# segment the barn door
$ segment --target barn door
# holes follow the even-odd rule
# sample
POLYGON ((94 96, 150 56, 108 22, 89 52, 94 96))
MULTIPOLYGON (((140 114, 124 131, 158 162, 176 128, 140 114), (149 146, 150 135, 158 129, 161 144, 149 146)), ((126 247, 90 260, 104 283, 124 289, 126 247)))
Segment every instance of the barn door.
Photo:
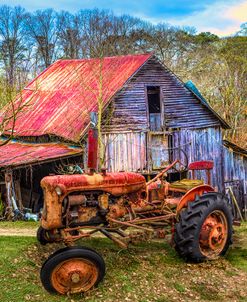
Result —
POLYGON ((151 171, 161 169, 167 165, 169 161, 168 146, 168 140, 167 135, 164 134, 163 129, 163 106, 160 86, 147 86, 147 100, 148 104, 149 126, 150 130, 149 134, 148 145, 149 153, 148 151, 149 157, 149 170, 151 171))
POLYGON ((168 141, 168 136, 164 133, 160 132, 150 132, 149 135, 149 168, 151 171, 156 170, 162 169, 162 168, 167 166, 169 163, 168 141))

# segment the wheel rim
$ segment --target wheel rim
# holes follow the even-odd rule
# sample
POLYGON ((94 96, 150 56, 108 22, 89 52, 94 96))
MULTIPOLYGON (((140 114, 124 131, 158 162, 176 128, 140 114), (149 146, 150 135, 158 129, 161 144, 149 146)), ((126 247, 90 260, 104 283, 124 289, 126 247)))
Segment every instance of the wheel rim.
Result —
POLYGON ((227 240, 228 232, 228 226, 226 217, 222 211, 217 210, 209 214, 205 220, 201 228, 199 239, 199 244, 201 252, 206 257, 211 259, 215 258, 220 255, 224 248, 227 240))
POLYGON ((98 278, 98 269, 94 263, 86 259, 76 258, 72 258, 74 259, 69 259, 64 261, 55 267, 51 275, 51 281, 54 288, 57 292, 62 294, 69 293, 76 293, 88 291, 92 287, 93 287, 96 282, 98 278))

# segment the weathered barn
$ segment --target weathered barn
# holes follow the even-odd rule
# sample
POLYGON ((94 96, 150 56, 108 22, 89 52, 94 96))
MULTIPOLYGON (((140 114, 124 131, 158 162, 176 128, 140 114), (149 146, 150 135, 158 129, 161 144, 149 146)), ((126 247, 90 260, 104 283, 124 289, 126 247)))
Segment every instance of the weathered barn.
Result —
MULTIPOLYGON (((228 124, 214 111, 193 86, 184 84, 181 80, 151 54, 104 58, 102 59, 65 60, 58 60, 26 86, 15 102, 16 109, 18 113, 14 123, 14 135, 18 144, 22 145, 28 142, 35 149, 41 143, 43 150, 39 151, 35 160, 26 164, 40 163, 38 170, 42 168, 41 154, 46 153, 46 160, 55 161, 55 156, 51 157, 47 149, 51 142, 68 149, 68 144, 78 146, 71 151, 63 154, 54 151, 58 155, 56 159, 66 157, 78 158, 80 153, 82 163, 86 163, 85 139, 90 122, 90 113, 103 109, 103 124, 102 129, 103 143, 105 147, 104 162, 109 171, 135 171, 147 175, 154 175, 171 160, 177 157, 185 161, 187 156, 189 162, 200 160, 213 160, 215 165, 212 176, 213 185, 223 192, 225 188, 225 181, 242 181, 243 196, 247 193, 246 188, 247 174, 245 161, 243 168, 235 169, 234 173, 228 174, 227 169, 239 164, 237 156, 231 159, 231 164, 227 161, 228 154, 223 144, 222 130, 229 128, 228 124)), ((12 161, 8 161, 8 145, 1 147, 0 151, 4 164, 0 161, 1 170, 12 169, 23 165, 22 156, 18 156, 19 146, 15 150, 16 156, 12 161)), ((1 119, 6 121, 5 136, 13 129, 13 121, 5 117, 10 117, 11 113, 8 109, 1 119)), ((46 173, 54 173, 53 166, 49 164, 50 170, 46 168, 46 173)), ((198 172, 198 177, 206 177, 202 172, 198 172)))

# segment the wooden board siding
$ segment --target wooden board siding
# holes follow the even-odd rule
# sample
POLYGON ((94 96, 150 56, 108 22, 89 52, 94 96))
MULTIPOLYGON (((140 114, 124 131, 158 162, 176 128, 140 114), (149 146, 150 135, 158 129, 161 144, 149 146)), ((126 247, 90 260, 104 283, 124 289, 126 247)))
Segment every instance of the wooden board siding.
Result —
POLYGON ((128 171, 137 172, 141 172, 143 173, 147 171, 147 165, 146 132, 122 132, 120 133, 103 133, 103 141, 105 148, 105 165, 109 172, 128 171))
MULTIPOLYGON (((184 129, 180 131, 174 132, 172 136, 172 143, 174 148, 179 147, 187 154, 189 163, 194 161, 205 160, 214 160, 214 167, 211 173, 212 177, 212 183, 219 191, 224 192, 223 166, 222 149, 222 136, 220 127, 210 128, 194 130, 188 129, 184 129)), ((185 162, 185 158, 183 152, 176 148, 173 153, 173 158, 181 158, 182 161, 185 162)), ((196 177, 204 179, 206 182, 206 173, 202 171, 196 171, 196 177)))
MULTIPOLYGON (((132 82, 125 86, 113 101, 111 117, 108 125, 104 126, 104 130, 111 131, 126 130, 124 131, 133 130, 144 130, 144 131, 148 129, 147 108, 145 90, 144 84, 137 82, 133 83, 132 82)), ((106 114, 108 113, 106 110, 106 114)))
POLYGON ((169 71, 153 58, 148 61, 114 98, 113 112, 111 122, 104 128, 108 131, 125 130, 145 130, 149 129, 149 124, 146 99, 146 86, 161 86, 161 96, 163 105, 164 119, 164 126, 167 128, 198 128, 218 126, 221 124, 214 114, 205 107, 188 89, 184 87, 184 84, 177 79, 176 76, 169 71))
POLYGON ((129 171, 146 173, 154 171, 168 165, 169 164, 168 141, 168 136, 164 134, 147 132, 140 132, 128 131, 130 132, 108 133, 103 133, 103 141, 105 148, 105 165, 109 171, 115 172, 120 171, 129 171))
POLYGON ((243 187, 244 194, 247 195, 247 156, 245 156, 235 152, 230 148, 228 148, 224 146, 223 148, 224 162, 224 168, 225 166, 224 172, 224 176, 225 182, 234 181, 239 181, 242 183, 243 187))
MULTIPOLYGON (((167 146, 167 139, 162 151, 160 146, 153 145, 149 143, 147 148, 147 143, 146 138, 148 134, 145 132, 120 132, 118 133, 107 133, 103 134, 103 140, 106 147, 106 166, 109 171, 130 171, 146 173, 147 172, 152 172, 153 165, 150 164, 152 161, 154 165, 157 165, 158 160, 155 156, 161 152, 168 157, 167 146), (154 158, 148 158, 151 154, 155 155, 154 158)), ((172 146, 175 148, 172 154, 173 159, 179 158, 185 163, 185 157, 183 151, 187 153, 189 163, 194 161, 203 160, 213 160, 215 165, 212 174, 212 183, 219 191, 223 192, 224 190, 222 147, 222 136, 220 127, 213 128, 197 129, 185 129, 178 131, 174 131, 172 135, 172 146)), ((203 171, 196 172, 196 177, 201 178, 206 182, 206 173, 203 171)), ((166 161, 166 157, 159 156, 160 161, 166 161)))

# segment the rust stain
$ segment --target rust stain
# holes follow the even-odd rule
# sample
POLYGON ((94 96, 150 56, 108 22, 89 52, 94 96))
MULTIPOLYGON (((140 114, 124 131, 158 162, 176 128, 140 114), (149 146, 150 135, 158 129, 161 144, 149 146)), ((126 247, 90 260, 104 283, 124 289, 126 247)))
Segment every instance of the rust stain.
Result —
POLYGON ((86 175, 88 174, 76 175, 64 175, 48 176, 42 179, 41 186, 43 188, 45 197, 45 205, 42 220, 42 226, 46 229, 58 228, 63 226, 62 221, 62 202, 67 195, 73 192, 98 191, 102 191, 116 196, 120 196, 124 194, 128 194, 140 190, 145 190, 146 184, 144 176, 135 173, 127 172, 123 172, 121 173, 107 173, 104 175, 100 174, 86 175), (58 186, 61 190, 61 195, 57 195, 55 190, 58 186))
POLYGON ((88 291, 91 287, 92 288, 96 281, 99 273, 95 264, 87 259, 73 258, 58 264, 54 269, 51 275, 51 283, 58 293, 62 294, 71 293, 71 294, 88 291))
POLYGON ((205 220, 201 228, 200 235, 200 249, 203 254, 209 258, 212 258, 217 256, 221 253, 224 248, 227 238, 228 227, 227 222, 225 215, 222 211, 217 210, 213 212, 205 219, 205 220))
POLYGON ((116 196, 129 193, 134 192, 144 187, 145 189, 145 179, 142 175, 130 172, 122 172, 118 173, 107 173, 104 175, 96 173, 92 175, 82 174, 84 175, 66 175, 48 176, 43 178, 40 185, 44 188, 49 188, 49 190, 54 190, 56 186, 63 188, 65 194, 75 191, 91 190, 95 189, 99 190, 104 189, 104 191, 116 196))

